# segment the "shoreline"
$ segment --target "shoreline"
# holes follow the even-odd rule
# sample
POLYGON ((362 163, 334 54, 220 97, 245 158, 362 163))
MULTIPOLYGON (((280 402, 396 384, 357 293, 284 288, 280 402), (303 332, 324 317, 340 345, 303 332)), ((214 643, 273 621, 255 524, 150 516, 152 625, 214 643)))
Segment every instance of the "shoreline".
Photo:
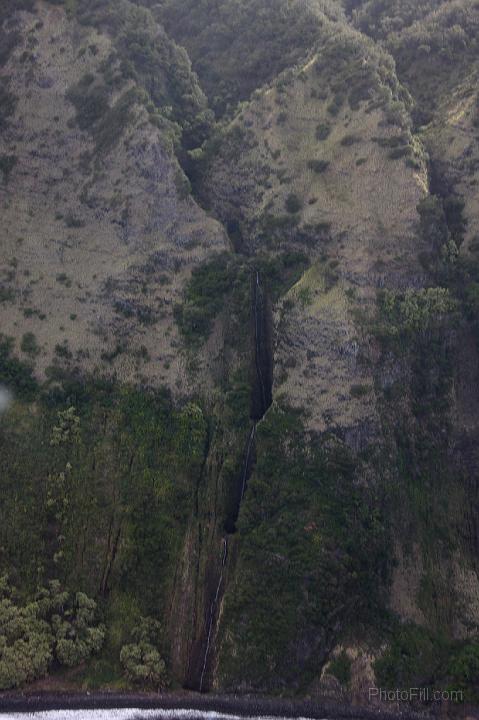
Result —
POLYGON ((364 706, 344 705, 332 702, 325 699, 311 700, 268 698, 249 695, 221 695, 177 694, 98 692, 52 692, 20 693, 0 693, 0 715, 4 713, 29 713, 45 711, 76 710, 109 710, 134 708, 144 710, 188 710, 219 713, 244 717, 257 716, 300 718, 312 718, 313 720, 338 719, 376 720, 380 717, 386 720, 422 720, 433 717, 436 713, 407 710, 386 710, 381 706, 370 708, 364 706))

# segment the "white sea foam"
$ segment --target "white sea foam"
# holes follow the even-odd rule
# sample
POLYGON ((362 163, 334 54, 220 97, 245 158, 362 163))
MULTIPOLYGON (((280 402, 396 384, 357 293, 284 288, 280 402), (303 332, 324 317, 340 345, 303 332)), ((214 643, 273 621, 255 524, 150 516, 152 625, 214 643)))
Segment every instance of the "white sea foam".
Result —
MULTIPOLYGON (((192 709, 152 709, 144 710, 137 708, 121 709, 81 710, 62 710, 31 712, 0 713, 2 720, 40 720, 286 720, 288 719, 269 716, 242 716, 212 711, 204 711, 192 709)), ((309 718, 297 718, 297 720, 312 720, 309 718)))

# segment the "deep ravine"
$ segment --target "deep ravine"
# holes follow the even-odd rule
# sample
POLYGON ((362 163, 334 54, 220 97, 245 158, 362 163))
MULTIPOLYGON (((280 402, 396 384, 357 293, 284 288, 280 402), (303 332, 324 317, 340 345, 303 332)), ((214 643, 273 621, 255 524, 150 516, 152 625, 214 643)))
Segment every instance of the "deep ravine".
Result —
MULTIPOLYGON (((255 461, 255 445, 257 424, 264 416, 272 401, 272 376, 273 372, 271 346, 271 321, 269 317, 269 306, 265 289, 262 283, 261 273, 255 269, 252 280, 252 333, 253 337, 252 348, 253 352, 250 415, 252 423, 244 449, 238 486, 233 511, 226 520, 224 528, 225 533, 221 540, 221 560, 217 572, 217 579, 215 591, 206 607, 202 653, 201 673, 197 682, 192 683, 199 692, 207 692, 210 688, 215 652, 215 642, 222 598, 225 590, 230 537, 236 532, 236 524, 249 479, 252 473, 255 461)), ((217 564, 217 558, 213 558, 212 564, 217 564)))

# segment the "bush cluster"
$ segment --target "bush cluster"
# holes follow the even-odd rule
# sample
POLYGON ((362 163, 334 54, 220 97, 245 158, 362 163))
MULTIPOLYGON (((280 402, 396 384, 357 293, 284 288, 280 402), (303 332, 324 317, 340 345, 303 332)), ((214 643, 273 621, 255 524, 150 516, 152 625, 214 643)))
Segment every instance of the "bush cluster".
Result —
POLYGON ((14 589, 10 587, 7 578, 3 577, 0 581, 0 690, 15 688, 45 675, 53 662, 70 667, 77 665, 101 649, 105 635, 105 629, 96 622, 96 603, 81 592, 71 594, 61 589, 58 581, 51 581, 48 587, 39 591, 33 601, 22 605, 16 597, 14 589))

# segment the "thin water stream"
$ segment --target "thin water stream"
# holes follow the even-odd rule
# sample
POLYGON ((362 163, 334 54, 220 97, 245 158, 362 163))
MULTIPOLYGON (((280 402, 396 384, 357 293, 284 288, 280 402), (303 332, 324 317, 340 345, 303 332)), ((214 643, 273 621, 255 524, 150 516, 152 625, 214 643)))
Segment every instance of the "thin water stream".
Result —
POLYGON ((206 620, 204 653, 198 688, 200 692, 205 692, 208 688, 208 675, 220 603, 224 591, 223 587, 228 556, 228 536, 236 531, 235 525, 247 487, 247 483, 252 471, 257 422, 262 419, 271 402, 271 385, 270 373, 263 372, 268 360, 265 356, 267 341, 265 314, 266 310, 264 290, 262 286, 260 272, 256 270, 254 274, 252 292, 253 331, 254 335, 254 363, 255 375, 252 387, 251 416, 252 424, 244 450, 241 468, 240 488, 232 520, 226 527, 226 533, 222 540, 222 551, 221 564, 215 593, 210 603, 206 620))

